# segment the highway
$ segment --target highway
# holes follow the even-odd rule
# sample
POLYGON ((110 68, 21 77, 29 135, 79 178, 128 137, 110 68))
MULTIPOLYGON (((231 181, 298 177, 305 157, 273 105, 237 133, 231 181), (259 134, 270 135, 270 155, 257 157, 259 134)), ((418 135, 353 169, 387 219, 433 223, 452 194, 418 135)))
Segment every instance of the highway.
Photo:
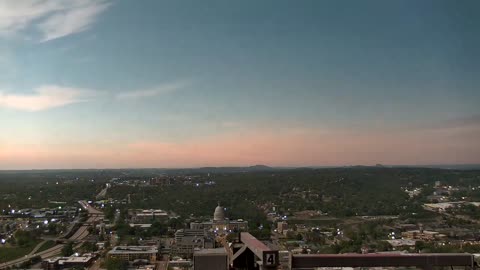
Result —
MULTIPOLYGON (((98 220, 103 216, 103 212, 96 209, 92 207, 85 201, 79 201, 78 203, 86 210, 88 211, 89 217, 85 223, 69 238, 67 239, 68 241, 77 242, 81 241, 86 238, 89 234, 88 228, 90 224, 98 220)), ((0 269, 4 269, 8 267, 14 266, 30 260, 31 259, 36 256, 40 256, 44 259, 56 256, 60 254, 64 244, 58 244, 53 247, 38 253, 30 254, 12 261, 0 264, 0 269)))

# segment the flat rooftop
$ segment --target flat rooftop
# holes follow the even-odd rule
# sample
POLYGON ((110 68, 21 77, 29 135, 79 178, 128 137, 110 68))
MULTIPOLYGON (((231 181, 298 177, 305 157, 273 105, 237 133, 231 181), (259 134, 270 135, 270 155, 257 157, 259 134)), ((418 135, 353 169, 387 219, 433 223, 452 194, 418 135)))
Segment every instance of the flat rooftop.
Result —
POLYGON ((213 248, 211 249, 207 249, 195 250, 194 252, 194 256, 198 256, 213 255, 227 255, 225 248, 213 248))
POLYGON ((157 247, 153 246, 115 246, 110 252, 109 250, 109 254, 113 254, 132 253, 157 253, 158 251, 157 247))
POLYGON ((250 250, 254 253, 257 257, 262 258, 264 253, 268 251, 272 251, 272 249, 271 249, 259 240, 247 232, 241 232, 240 235, 240 241, 250 250))

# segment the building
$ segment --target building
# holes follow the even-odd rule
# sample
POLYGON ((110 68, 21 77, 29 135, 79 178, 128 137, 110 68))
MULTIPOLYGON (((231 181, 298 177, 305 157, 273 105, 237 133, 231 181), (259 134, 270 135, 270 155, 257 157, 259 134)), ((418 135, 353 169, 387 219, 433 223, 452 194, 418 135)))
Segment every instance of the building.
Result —
POLYGON ((196 249, 213 248, 215 247, 215 241, 214 236, 212 233, 202 229, 201 230, 187 229, 180 229, 175 234, 175 240, 172 246, 172 253, 176 255, 188 258, 192 257, 194 252, 196 249))
POLYGON ((45 270, 55 270, 66 269, 74 267, 88 267, 92 263, 95 258, 94 256, 83 256, 81 257, 56 257, 44 260, 42 263, 42 268, 45 270))
POLYGON ((160 222, 165 222, 167 221, 169 217, 167 212, 163 210, 157 209, 151 209, 147 210, 139 209, 130 209, 128 212, 129 218, 130 216, 131 223, 137 224, 150 224, 157 221, 160 222))
POLYGON ((202 230, 206 230, 216 232, 214 233, 222 234, 234 231, 248 231, 248 222, 241 219, 235 220, 230 220, 225 217, 225 209, 219 204, 215 209, 213 219, 209 221, 203 222, 194 222, 190 223, 190 229, 202 230))
POLYGON ((282 250, 280 251, 279 252, 279 265, 280 263, 279 269, 286 270, 290 269, 290 257, 291 255, 289 251, 287 250, 282 250))
POLYGON ((201 229, 181 229, 175 232, 175 242, 180 242, 186 238, 190 237, 195 238, 199 238, 206 237, 209 235, 205 230, 201 229))
POLYGON ((286 221, 282 221, 277 223, 277 232, 281 234, 285 231, 288 230, 288 223, 286 221))
POLYGON ((157 177, 150 179, 150 185, 166 186, 171 185, 171 178, 169 177, 166 176, 162 177, 157 177))
POLYGON ((436 240, 441 240, 446 238, 446 235, 442 234, 438 233, 440 232, 430 231, 429 231, 421 229, 419 230, 414 230, 403 232, 402 233, 402 238, 408 239, 419 240, 429 241, 436 240))
POLYGON ((407 249, 414 248, 416 243, 416 240, 412 239, 393 239, 391 240, 387 240, 387 242, 395 249, 393 250, 403 249, 407 249))
POLYGON ((193 258, 194 270, 229 270, 229 260, 227 251, 223 248, 207 249, 199 250, 194 252, 193 258))
POLYGON ((157 247, 153 246, 116 246, 106 254, 108 258, 114 258, 121 259, 127 261, 132 261, 141 259, 143 260, 147 260, 150 262, 155 262, 157 258, 158 252, 157 247))

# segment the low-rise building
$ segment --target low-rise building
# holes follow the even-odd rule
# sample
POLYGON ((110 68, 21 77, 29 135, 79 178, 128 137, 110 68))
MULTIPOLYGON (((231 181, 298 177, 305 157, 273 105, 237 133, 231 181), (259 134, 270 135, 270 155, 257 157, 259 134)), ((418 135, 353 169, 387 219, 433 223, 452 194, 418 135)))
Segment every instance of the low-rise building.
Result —
POLYGON ((229 260, 227 251, 223 248, 206 249, 194 251, 193 259, 194 269, 197 270, 229 270, 229 260))
POLYGON ((83 256, 77 257, 71 256, 73 257, 56 257, 44 260, 42 263, 42 268, 45 270, 57 270, 66 269, 74 267, 87 267, 94 261, 95 257, 93 256, 83 256))
POLYGON ((391 240, 387 240, 387 241, 392 247, 396 249, 401 248, 410 248, 415 247, 416 241, 417 240, 411 239, 393 239, 391 240))
POLYGON ((141 209, 130 209, 128 212, 131 222, 132 223, 146 224, 150 224, 157 221, 159 222, 163 222, 167 221, 169 217, 167 212, 163 210, 157 209, 151 209, 147 210, 141 209))
POLYGON ((286 230, 288 230, 288 223, 286 221, 282 221, 277 223, 277 232, 281 234, 286 230))
POLYGON ((421 230, 414 230, 403 232, 402 233, 402 237, 408 239, 423 240, 428 241, 437 240, 441 240, 446 238, 446 235, 434 231, 430 231, 419 229, 421 230))
POLYGON ((158 254, 158 248, 154 246, 116 246, 106 254, 108 258, 115 258, 127 261, 132 261, 140 259, 148 260, 150 262, 155 262, 157 258, 158 254))
POLYGON ((214 235, 210 232, 203 230, 181 229, 183 230, 178 230, 175 234, 175 240, 172 246, 172 254, 184 257, 191 258, 193 254, 196 249, 213 248, 215 247, 215 242, 214 235))

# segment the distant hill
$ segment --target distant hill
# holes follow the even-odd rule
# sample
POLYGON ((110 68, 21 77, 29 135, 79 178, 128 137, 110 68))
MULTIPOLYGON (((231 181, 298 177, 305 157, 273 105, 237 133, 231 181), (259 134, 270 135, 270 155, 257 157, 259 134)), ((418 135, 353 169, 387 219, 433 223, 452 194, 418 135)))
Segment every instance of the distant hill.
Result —
POLYGON ((264 165, 253 165, 255 166, 241 167, 206 167, 196 168, 182 169, 178 169, 178 171, 185 171, 191 173, 228 173, 249 172, 254 172, 275 171, 280 169, 282 168, 277 168, 271 167, 264 165))
POLYGON ((74 176, 79 173, 83 174, 87 173, 91 173, 95 175, 102 174, 115 174, 120 172, 127 173, 155 174, 162 173, 188 173, 227 173, 250 172, 262 172, 277 171, 294 170, 331 169, 339 168, 346 169, 365 169, 374 168, 378 169, 399 168, 421 168, 438 169, 461 170, 480 170, 480 164, 455 164, 451 165, 447 164, 443 165, 395 165, 377 164, 372 166, 364 165, 338 166, 319 166, 289 167, 272 167, 264 165, 220 167, 179 168, 134 168, 112 169, 107 168, 103 169, 49 169, 39 170, 35 169, 31 170, 0 170, 0 175, 8 175, 23 174, 37 176, 48 174, 57 174, 60 176, 74 176))
POLYGON ((447 164, 443 165, 431 165, 411 166, 391 166, 394 167, 413 167, 432 168, 442 169, 461 170, 476 170, 480 169, 480 164, 456 164, 450 165, 447 164))

